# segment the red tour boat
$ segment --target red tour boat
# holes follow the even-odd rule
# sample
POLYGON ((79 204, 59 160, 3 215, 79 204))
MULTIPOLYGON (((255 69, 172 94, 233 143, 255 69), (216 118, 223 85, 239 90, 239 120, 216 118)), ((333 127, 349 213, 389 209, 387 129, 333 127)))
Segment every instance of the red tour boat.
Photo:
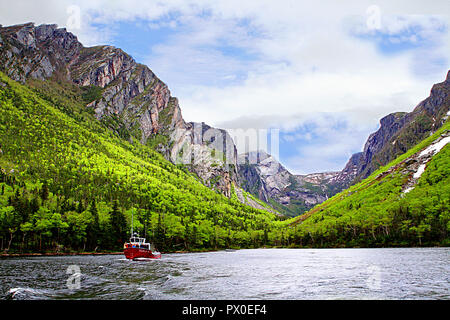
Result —
POLYGON ((133 232, 133 211, 132 213, 131 236, 129 242, 124 244, 124 253, 126 258, 132 260, 141 258, 154 259, 161 259, 161 253, 155 250, 151 251, 153 250, 151 243, 146 243, 144 238, 140 238, 138 234, 133 232))
POLYGON ((152 245, 145 242, 145 238, 140 238, 136 233, 133 234, 128 243, 124 243, 124 253, 126 258, 129 259, 147 258, 154 259, 160 259, 162 254, 156 251, 152 251, 152 245))

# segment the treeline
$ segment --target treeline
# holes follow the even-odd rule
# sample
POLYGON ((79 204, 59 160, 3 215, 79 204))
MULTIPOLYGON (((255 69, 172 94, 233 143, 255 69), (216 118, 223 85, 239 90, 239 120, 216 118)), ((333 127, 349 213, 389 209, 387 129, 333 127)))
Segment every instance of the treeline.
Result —
MULTIPOLYGON (((1 191, 0 196, 0 249, 4 252, 75 252, 114 251, 121 250, 124 243, 130 236, 131 220, 135 231, 155 244, 158 249, 167 252, 181 250, 192 250, 230 248, 254 248, 275 244, 274 233, 270 231, 270 224, 260 220, 260 225, 256 225, 258 220, 242 219, 234 219, 217 209, 216 216, 210 219, 201 215, 188 215, 181 216, 165 211, 155 212, 148 208, 133 208, 127 209, 120 207, 118 200, 111 203, 99 202, 93 199, 87 203, 73 201, 49 192, 47 184, 37 184, 19 183, 3 173, 0 176, 1 191)), ((240 214, 235 211, 233 214, 239 218, 240 214)))
POLYGON ((125 217, 119 208, 118 203, 114 202, 112 208, 107 213, 109 219, 100 221, 99 211, 94 199, 87 206, 80 202, 66 201, 52 195, 49 191, 47 185, 43 184, 40 188, 31 186, 24 183, 19 183, 0 172, 1 191, 0 199, 0 249, 4 252, 76 251, 118 250, 125 240, 127 235, 127 223, 125 217))

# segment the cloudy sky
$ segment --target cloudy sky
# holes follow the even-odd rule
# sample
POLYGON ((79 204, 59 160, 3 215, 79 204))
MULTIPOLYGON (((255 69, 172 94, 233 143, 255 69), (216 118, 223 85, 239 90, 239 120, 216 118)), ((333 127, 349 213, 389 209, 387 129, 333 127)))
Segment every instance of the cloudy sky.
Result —
POLYGON ((56 0, 50 1, 0 0, 0 24, 9 25, 31 21, 37 23, 56 23, 74 33, 85 46, 108 44, 122 48, 138 61, 147 65, 170 87, 173 96, 178 96, 184 117, 188 121, 205 122, 213 126, 229 129, 278 129, 280 140, 278 157, 282 164, 292 172, 299 174, 339 170, 343 168, 350 155, 361 150, 369 134, 377 129, 380 118, 392 112, 412 110, 419 102, 427 97, 433 84, 444 80, 450 65, 450 0, 418 1, 310 1, 288 0, 196 0, 137 1, 133 0, 76 1, 56 0))

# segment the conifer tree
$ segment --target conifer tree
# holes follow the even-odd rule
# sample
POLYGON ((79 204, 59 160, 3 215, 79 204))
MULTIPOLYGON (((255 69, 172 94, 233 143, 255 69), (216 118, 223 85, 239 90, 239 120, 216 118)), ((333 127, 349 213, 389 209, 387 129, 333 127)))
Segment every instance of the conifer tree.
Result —
POLYGON ((99 235, 100 231, 99 222, 99 217, 95 199, 93 199, 89 208, 89 211, 92 217, 92 221, 89 224, 87 228, 87 235, 89 243, 92 248, 96 249, 99 244, 99 235))
POLYGON ((117 199, 113 202, 113 206, 111 214, 111 221, 110 219, 111 227, 111 235, 113 238, 113 243, 115 248, 117 248, 124 243, 126 239, 127 230, 127 225, 125 217, 121 210, 119 208, 117 199))
POLYGON ((49 191, 48 186, 46 182, 45 181, 42 187, 40 195, 42 200, 43 201, 49 200, 48 199, 49 195, 49 191))

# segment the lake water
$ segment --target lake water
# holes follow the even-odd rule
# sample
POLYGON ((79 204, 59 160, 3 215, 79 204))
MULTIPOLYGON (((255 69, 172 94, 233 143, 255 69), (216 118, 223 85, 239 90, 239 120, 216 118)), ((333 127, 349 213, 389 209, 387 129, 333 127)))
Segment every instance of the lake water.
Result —
POLYGON ((450 299, 450 248, 394 248, 390 249, 259 249, 180 254, 164 254, 162 260, 130 261, 119 255, 89 256, 26 257, 0 259, 0 299, 187 299, 203 300, 226 299, 262 299, 266 300, 281 299, 295 300, 300 299, 450 299), (77 277, 76 271, 82 275, 77 277))

